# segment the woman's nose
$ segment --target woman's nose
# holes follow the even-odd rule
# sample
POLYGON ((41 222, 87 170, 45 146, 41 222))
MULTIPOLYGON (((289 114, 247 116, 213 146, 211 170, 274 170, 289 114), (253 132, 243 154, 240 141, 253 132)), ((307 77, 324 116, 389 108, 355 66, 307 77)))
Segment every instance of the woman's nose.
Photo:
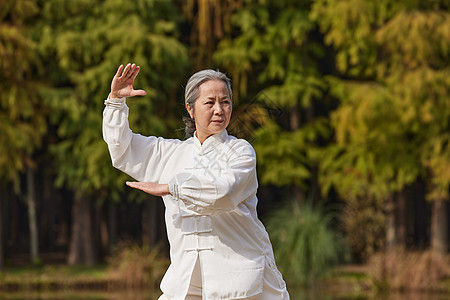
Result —
POLYGON ((217 102, 216 102, 214 106, 214 113, 217 114, 221 115, 223 113, 223 109, 221 104, 217 102))

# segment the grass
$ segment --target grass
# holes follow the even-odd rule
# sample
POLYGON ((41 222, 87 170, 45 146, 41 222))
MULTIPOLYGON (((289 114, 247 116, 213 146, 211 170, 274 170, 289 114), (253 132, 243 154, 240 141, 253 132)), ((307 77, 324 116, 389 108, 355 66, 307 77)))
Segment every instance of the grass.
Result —
POLYGON ((57 279, 62 277, 79 278, 84 278, 88 277, 93 279, 98 278, 103 278, 107 271, 107 267, 106 263, 101 265, 89 266, 84 266, 78 265, 74 266, 62 265, 46 265, 39 267, 29 267, 25 266, 17 267, 10 267, 3 273, 1 273, 0 277, 2 282, 5 280, 43 278, 47 277, 57 279))
POLYGON ((105 288, 112 284, 108 274, 108 270, 107 265, 103 264, 104 265, 88 266, 47 265, 36 267, 10 267, 4 272, 0 274, 0 289, 5 291, 18 290, 42 290, 75 289, 100 289, 105 288))

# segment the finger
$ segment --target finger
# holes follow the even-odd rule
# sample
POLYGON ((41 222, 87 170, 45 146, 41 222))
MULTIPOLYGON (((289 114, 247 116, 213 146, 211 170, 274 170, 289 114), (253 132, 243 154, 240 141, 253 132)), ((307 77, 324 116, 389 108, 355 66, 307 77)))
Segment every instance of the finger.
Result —
POLYGON ((131 67, 131 63, 128 63, 125 68, 122 74, 122 77, 128 77, 129 75, 129 74, 131 67))
POLYGON ((140 70, 140 68, 141 67, 137 66, 136 67, 131 75, 131 79, 134 81, 138 74, 140 70))
POLYGON ((126 77, 131 78, 133 74, 136 67, 137 66, 133 63, 134 64, 130 64, 127 72, 126 77))
POLYGON ((143 191, 148 192, 149 189, 148 184, 149 183, 139 182, 126 182, 127 185, 133 188, 138 189, 143 191))
POLYGON ((118 69, 115 75, 116 77, 120 77, 121 73, 123 69, 123 64, 121 64, 118 69))
POLYGON ((131 187, 142 191, 149 194, 154 194, 154 192, 151 188, 152 186, 150 185, 149 187, 149 183, 139 182, 126 182, 127 185, 131 187))
POLYGON ((130 79, 131 78, 133 79, 135 78, 134 74, 135 74, 137 68, 138 68, 140 67, 136 66, 137 65, 133 63, 130 68, 130 71, 128 75, 130 79))
POLYGON ((133 188, 137 188, 140 189, 141 187, 140 188, 140 183, 138 182, 126 182, 126 185, 133 188))
POLYGON ((143 186, 142 186, 137 182, 127 182, 126 185, 132 188, 140 190, 146 192, 143 186))
POLYGON ((144 96, 146 95, 146 91, 144 90, 140 89, 138 90, 134 90, 131 92, 131 96, 144 96))

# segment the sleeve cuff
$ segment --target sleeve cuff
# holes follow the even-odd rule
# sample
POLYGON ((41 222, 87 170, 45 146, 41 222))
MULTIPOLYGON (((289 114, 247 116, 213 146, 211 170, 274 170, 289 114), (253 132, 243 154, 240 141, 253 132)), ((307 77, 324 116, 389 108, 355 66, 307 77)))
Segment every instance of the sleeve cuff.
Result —
POLYGON ((119 109, 125 106, 126 99, 125 97, 121 98, 110 98, 110 95, 108 95, 108 97, 104 102, 104 104, 108 107, 116 108, 119 109))
POLYGON ((174 182, 172 181, 168 183, 169 187, 169 191, 170 193, 177 202, 179 199, 178 185, 174 182))

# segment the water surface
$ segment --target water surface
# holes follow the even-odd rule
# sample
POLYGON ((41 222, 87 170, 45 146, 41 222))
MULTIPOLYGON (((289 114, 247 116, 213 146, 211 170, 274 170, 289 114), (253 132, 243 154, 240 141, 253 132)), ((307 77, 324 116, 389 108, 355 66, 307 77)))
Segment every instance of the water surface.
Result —
MULTIPOLYGON (((82 300, 157 300, 160 294, 160 291, 120 292, 98 292, 68 291, 48 292, 43 291, 39 292, 16 292, 0 293, 0 299, 11 300, 82 300)), ((356 291, 352 294, 325 294, 318 290, 304 290, 298 289, 290 291, 291 296, 291 300, 446 300, 450 299, 450 295, 423 293, 393 294, 381 296, 371 295, 365 295, 360 292, 356 291)))

